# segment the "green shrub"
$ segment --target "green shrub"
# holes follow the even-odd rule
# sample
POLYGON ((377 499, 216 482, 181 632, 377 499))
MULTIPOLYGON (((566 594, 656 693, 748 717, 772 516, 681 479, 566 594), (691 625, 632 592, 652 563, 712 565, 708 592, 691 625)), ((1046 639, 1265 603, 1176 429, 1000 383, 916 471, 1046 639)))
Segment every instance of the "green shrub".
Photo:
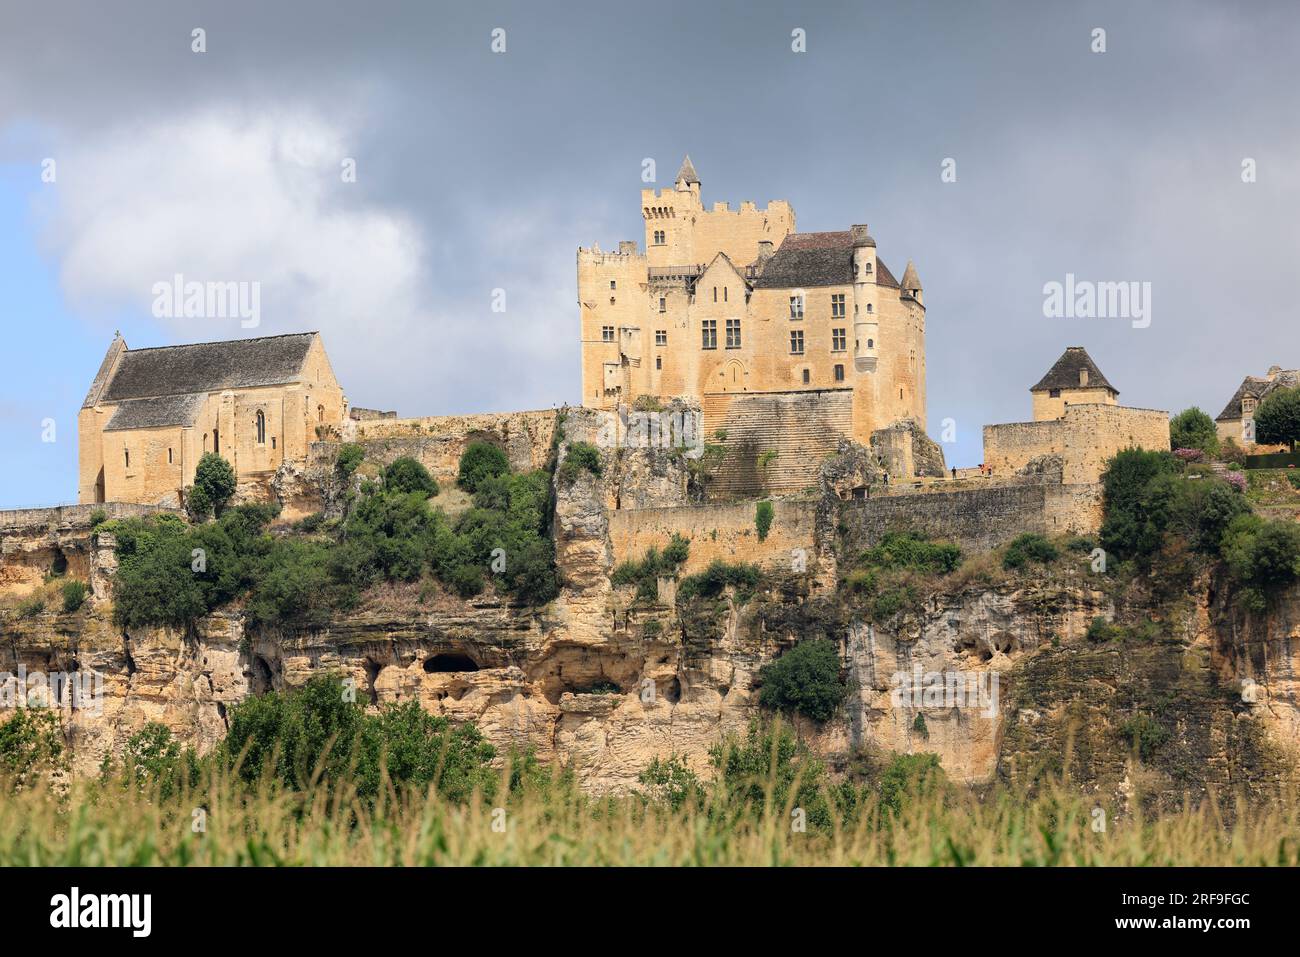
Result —
POLYGON ((96 509, 89 515, 89 522, 92 532, 108 521, 107 512, 103 509, 96 509))
POLYGON ((1104 517, 1100 535, 1102 548, 1118 559, 1145 558, 1157 551, 1162 541, 1164 514, 1149 512, 1148 489, 1157 477, 1178 472, 1177 461, 1171 452, 1149 451, 1132 448, 1117 453, 1108 463, 1102 477, 1104 517))
MULTIPOLYGON (((1288 521, 1265 521, 1251 513, 1235 517, 1225 534, 1223 540, 1223 556, 1234 578, 1266 599, 1295 583, 1300 577, 1300 526, 1288 521)), ((1251 603, 1257 607, 1262 603, 1257 600, 1251 603)))
POLYGON ((24 788, 63 766, 64 760, 63 739, 55 712, 41 708, 22 707, 18 709, 11 718, 0 724, 0 768, 17 788, 24 788))
POLYGON ((674 752, 666 759, 655 758, 638 774, 638 781, 644 787, 643 794, 649 801, 664 804, 675 810, 679 809, 689 801, 698 804, 702 803, 705 792, 698 777, 687 765, 684 758, 674 752))
POLYGON ((70 580, 63 583, 61 590, 63 612, 72 613, 80 609, 88 594, 87 584, 78 580, 70 580))
POLYGON ((1102 616, 1097 616, 1092 619, 1086 633, 1087 640, 1097 642, 1107 642, 1119 637, 1119 629, 1111 624, 1102 616))
POLYGON ((769 813, 784 817, 789 806, 803 809, 810 826, 820 830, 829 829, 832 820, 831 805, 826 796, 826 766, 797 742, 789 727, 780 721, 751 721, 744 740, 729 736, 710 749, 710 762, 714 769, 718 800, 734 814, 761 815, 769 813))
POLYGON ((1300 472, 1294 471, 1289 471, 1286 473, 1288 481, 1292 487, 1297 490, 1300 490, 1300 472))
POLYGON ((481 483, 487 479, 507 474, 509 470, 509 462, 504 452, 497 446, 489 442, 478 440, 469 443, 460 459, 457 484, 463 489, 471 494, 477 491, 481 483))
POLYGON ((675 533, 662 553, 652 546, 640 561, 630 560, 619 565, 611 575, 611 584, 618 586, 633 584, 637 586, 637 599, 651 601, 657 597, 657 581, 659 577, 675 576, 689 555, 689 540, 675 533))
POLYGON ((774 505, 769 501, 759 501, 756 506, 755 523, 759 542, 765 541, 771 527, 774 516, 774 505))
POLYGON ((194 483, 194 488, 202 493, 215 515, 220 515, 235 492, 237 485, 234 469, 226 459, 214 453, 205 453, 200 459, 196 467, 194 483))
POLYGON ((904 802, 908 797, 922 801, 927 794, 943 789, 947 782, 937 755, 925 752, 912 754, 896 754, 880 775, 876 785, 881 805, 897 816, 905 810, 904 802))
POLYGON ((384 472, 384 484, 386 489, 402 493, 420 493, 426 497, 437 496, 440 487, 424 466, 412 457, 399 457, 387 466, 384 472))
POLYGON ((870 609, 871 621, 879 623, 888 621, 905 612, 915 612, 921 607, 922 601, 915 587, 910 582, 882 589, 872 601, 870 609))
POLYGON ((847 686, 840 676, 840 658, 836 645, 825 638, 801 641, 774 661, 760 669, 759 678, 761 683, 760 704, 769 709, 787 712, 797 712, 822 723, 833 717, 847 694, 847 686))
POLYGON ((1127 744, 1131 750, 1136 750, 1141 760, 1146 762, 1171 738, 1170 732, 1153 718, 1145 714, 1136 714, 1123 722, 1119 729, 1119 735, 1127 744))
POLYGON ((739 601, 744 602, 751 596, 761 580, 761 573, 757 565, 749 564, 730 564, 716 558, 704 571, 684 578, 679 584, 677 594, 679 599, 689 600, 697 597, 714 598, 719 597, 727 586, 734 586, 739 601))
POLYGON ((599 477, 602 473, 601 454, 595 446, 585 442, 574 442, 569 445, 568 450, 560 469, 560 477, 568 482, 572 482, 583 469, 599 477))
POLYGON ((347 479, 354 473, 363 460, 365 455, 364 449, 360 444, 348 443, 340 446, 335 461, 335 468, 340 477, 347 479))
POLYGON ((1041 534, 1033 533, 1024 533, 1016 538, 1008 545, 1003 557, 1003 566, 1007 569, 1019 569, 1031 561, 1046 564, 1056 560, 1059 556, 1059 550, 1041 534))
POLYGON ((883 535, 880 542, 861 556, 860 563, 887 569, 909 568, 920 571, 944 574, 954 571, 961 565, 962 555, 959 545, 946 542, 931 542, 923 536, 913 532, 890 532, 883 535))
POLYGON ((16 608, 16 614, 21 619, 31 619, 37 617, 46 610, 47 602, 46 597, 40 593, 36 593, 20 601, 16 608))

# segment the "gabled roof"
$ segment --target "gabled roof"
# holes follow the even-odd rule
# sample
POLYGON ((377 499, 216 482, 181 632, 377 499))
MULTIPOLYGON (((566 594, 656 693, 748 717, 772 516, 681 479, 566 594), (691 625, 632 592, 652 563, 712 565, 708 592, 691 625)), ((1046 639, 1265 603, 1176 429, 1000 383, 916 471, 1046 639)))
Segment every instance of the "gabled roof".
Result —
POLYGON ((118 405, 103 430, 111 431, 154 428, 169 426, 193 426, 207 398, 205 393, 187 394, 125 400, 118 405))
MULTIPOLYGON (((765 262, 761 275, 754 281, 757 288, 801 288, 832 285, 853 284, 853 233, 846 231, 799 233, 788 234, 774 254, 765 262)), ((877 285, 889 288, 899 288, 899 284, 882 261, 877 259, 877 285)))
POLYGON ((1088 380, 1085 388, 1096 388, 1103 387, 1118 395, 1118 391, 1108 381, 1083 347, 1069 347, 1040 381, 1030 389, 1031 393, 1053 389, 1080 389, 1080 370, 1086 369, 1088 373, 1088 380))
POLYGON ((1232 421, 1239 420, 1243 417, 1242 400, 1249 395, 1258 402, 1277 388, 1288 388, 1300 385, 1300 370, 1278 371, 1272 379, 1251 376, 1247 376, 1216 420, 1221 421, 1232 421))
POLYGON ((100 392, 99 402, 113 402, 160 396, 181 396, 288 383, 298 379, 309 350, 318 333, 312 332, 277 336, 130 350, 122 353, 108 383, 100 392))

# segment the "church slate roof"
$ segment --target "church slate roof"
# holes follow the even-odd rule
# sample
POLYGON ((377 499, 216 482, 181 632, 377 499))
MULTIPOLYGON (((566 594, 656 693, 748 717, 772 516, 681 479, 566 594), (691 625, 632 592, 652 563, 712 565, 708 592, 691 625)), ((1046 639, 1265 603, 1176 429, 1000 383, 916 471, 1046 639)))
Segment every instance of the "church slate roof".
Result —
POLYGON ((1300 385, 1300 370, 1280 371, 1273 380, 1248 375, 1215 421, 1235 421, 1243 418, 1242 402, 1245 397, 1249 396, 1259 401, 1277 388, 1288 388, 1300 385))
POLYGON ((203 393, 174 395, 124 400, 114 411, 103 431, 112 431, 177 426, 193 426, 208 396, 203 393))
POLYGON ((316 332, 132 350, 126 350, 100 398, 101 402, 121 402, 125 400, 159 396, 177 396, 288 383, 297 380, 316 332))
MULTIPOLYGON (((756 288, 801 288, 853 284, 853 233, 847 231, 792 233, 786 236, 777 250, 766 262, 760 275, 755 281, 756 288)), ((877 259, 877 284, 889 288, 899 288, 898 282, 882 261, 877 259)))
POLYGON ((1052 389, 1077 389, 1081 387, 1079 373, 1081 369, 1088 369, 1088 382, 1086 388, 1105 387, 1118 396, 1119 392, 1108 381, 1083 347, 1069 347, 1039 382, 1031 388, 1031 392, 1046 391, 1052 389))

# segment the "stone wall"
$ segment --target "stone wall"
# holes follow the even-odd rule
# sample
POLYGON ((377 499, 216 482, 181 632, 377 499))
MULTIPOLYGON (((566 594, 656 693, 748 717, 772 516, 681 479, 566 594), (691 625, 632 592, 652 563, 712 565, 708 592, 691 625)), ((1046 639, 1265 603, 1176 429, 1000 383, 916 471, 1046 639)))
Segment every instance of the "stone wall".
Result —
POLYGON ((778 500, 773 502, 774 518, 765 541, 759 542, 756 529, 756 502, 616 511, 610 514, 609 529, 614 566, 629 560, 639 560, 650 547, 663 548, 676 533, 690 539, 690 555, 684 571, 691 573, 701 570, 717 558, 731 563, 748 562, 783 572, 790 570, 793 549, 805 549, 810 566, 815 548, 815 534, 818 503, 812 500, 778 500))
POLYGON ((383 465, 404 455, 421 462, 440 483, 454 482, 462 453, 472 440, 485 440, 502 448, 515 471, 527 471, 544 467, 550 455, 560 409, 495 414, 489 413, 453 416, 348 421, 344 427, 344 440, 363 445, 368 459, 383 465))
POLYGON ((1169 418, 1167 412, 1100 404, 1069 406, 1062 417, 1057 420, 990 425, 984 426, 984 463, 997 476, 1013 475, 1028 465, 1032 459, 1045 455, 1061 455, 1064 464, 1063 477, 1065 484, 1098 483, 1107 459, 1123 449, 1132 447, 1166 451, 1169 447, 1169 418))

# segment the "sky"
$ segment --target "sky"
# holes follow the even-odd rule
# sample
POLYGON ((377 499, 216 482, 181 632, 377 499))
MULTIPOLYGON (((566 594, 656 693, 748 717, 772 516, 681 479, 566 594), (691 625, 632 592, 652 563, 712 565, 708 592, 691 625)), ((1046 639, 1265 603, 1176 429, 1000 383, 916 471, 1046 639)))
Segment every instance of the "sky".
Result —
POLYGON ((133 348, 319 329, 350 402, 414 416, 533 409, 580 401, 576 248, 644 237, 638 199, 645 159, 654 159, 660 189, 690 153, 707 203, 788 199, 802 231, 837 230, 865 221, 896 276, 912 258, 925 287, 930 431, 954 466, 980 462, 982 424, 1030 418, 1029 390, 1068 345, 1085 346, 1128 405, 1175 411, 1196 404, 1216 416, 1245 375, 1300 365, 1293 287, 1300 236, 1300 4, 1028 2, 680 3, 193 2, 0 2, 0 509, 76 500, 76 413, 116 329, 133 348), (260 325, 245 329, 238 318, 155 318, 154 285, 176 276, 260 284, 260 325), (1045 284, 1078 281, 1150 283, 1149 320, 1046 316, 1045 284), (493 290, 506 290, 506 311, 493 311, 493 290))

